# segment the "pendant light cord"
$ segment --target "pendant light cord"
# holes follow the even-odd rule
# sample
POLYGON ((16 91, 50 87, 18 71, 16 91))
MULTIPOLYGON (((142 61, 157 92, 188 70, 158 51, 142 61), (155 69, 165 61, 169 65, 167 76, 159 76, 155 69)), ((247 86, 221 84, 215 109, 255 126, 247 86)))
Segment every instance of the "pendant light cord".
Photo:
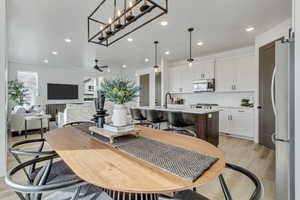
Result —
POLYGON ((155 66, 157 66, 157 49, 158 41, 153 42, 155 43, 155 66))
POLYGON ((192 57, 192 31, 190 31, 190 60, 192 57))

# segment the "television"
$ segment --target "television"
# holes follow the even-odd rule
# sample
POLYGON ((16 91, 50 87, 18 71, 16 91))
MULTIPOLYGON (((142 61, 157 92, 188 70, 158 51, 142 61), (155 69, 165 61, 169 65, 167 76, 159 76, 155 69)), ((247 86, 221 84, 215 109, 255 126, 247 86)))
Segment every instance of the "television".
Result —
POLYGON ((58 84, 48 83, 47 86, 47 94, 48 100, 76 100, 79 98, 78 95, 78 85, 62 84, 58 84))

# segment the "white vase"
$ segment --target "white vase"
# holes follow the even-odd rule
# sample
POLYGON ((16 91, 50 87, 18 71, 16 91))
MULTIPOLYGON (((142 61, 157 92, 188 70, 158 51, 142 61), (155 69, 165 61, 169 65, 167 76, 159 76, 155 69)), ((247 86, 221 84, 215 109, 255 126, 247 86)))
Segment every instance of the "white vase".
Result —
POLYGON ((117 105, 114 105, 113 113, 112 117, 112 121, 114 126, 124 126, 128 124, 127 115, 127 109, 125 105, 115 104, 117 105))

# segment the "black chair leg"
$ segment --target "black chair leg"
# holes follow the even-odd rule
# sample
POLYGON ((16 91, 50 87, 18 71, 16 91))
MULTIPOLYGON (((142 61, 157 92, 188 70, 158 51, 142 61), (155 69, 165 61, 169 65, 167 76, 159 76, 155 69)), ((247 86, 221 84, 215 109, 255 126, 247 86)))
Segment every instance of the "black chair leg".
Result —
POLYGON ((224 178, 222 174, 219 176, 219 180, 224 194, 225 199, 228 200, 232 200, 232 199, 231 195, 227 186, 224 178))

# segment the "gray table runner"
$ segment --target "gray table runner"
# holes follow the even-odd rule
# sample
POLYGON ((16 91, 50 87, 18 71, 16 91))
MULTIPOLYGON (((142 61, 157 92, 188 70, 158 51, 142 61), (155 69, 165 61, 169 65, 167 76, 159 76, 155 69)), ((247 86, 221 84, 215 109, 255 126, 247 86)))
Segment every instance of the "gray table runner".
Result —
MULTIPOLYGON (((159 168, 183 179, 192 182, 196 180, 208 169, 219 159, 214 157, 209 156, 199 153, 190 151, 183 148, 168 144, 163 143, 153 140, 142 137, 135 138, 135 136, 129 137, 123 137, 117 138, 113 146, 124 152, 125 152, 135 157, 159 168)), ((109 144, 109 141, 104 137, 94 134, 95 138, 105 143, 109 144)), ((87 133, 89 133, 88 129, 80 127, 75 127, 87 133)))

